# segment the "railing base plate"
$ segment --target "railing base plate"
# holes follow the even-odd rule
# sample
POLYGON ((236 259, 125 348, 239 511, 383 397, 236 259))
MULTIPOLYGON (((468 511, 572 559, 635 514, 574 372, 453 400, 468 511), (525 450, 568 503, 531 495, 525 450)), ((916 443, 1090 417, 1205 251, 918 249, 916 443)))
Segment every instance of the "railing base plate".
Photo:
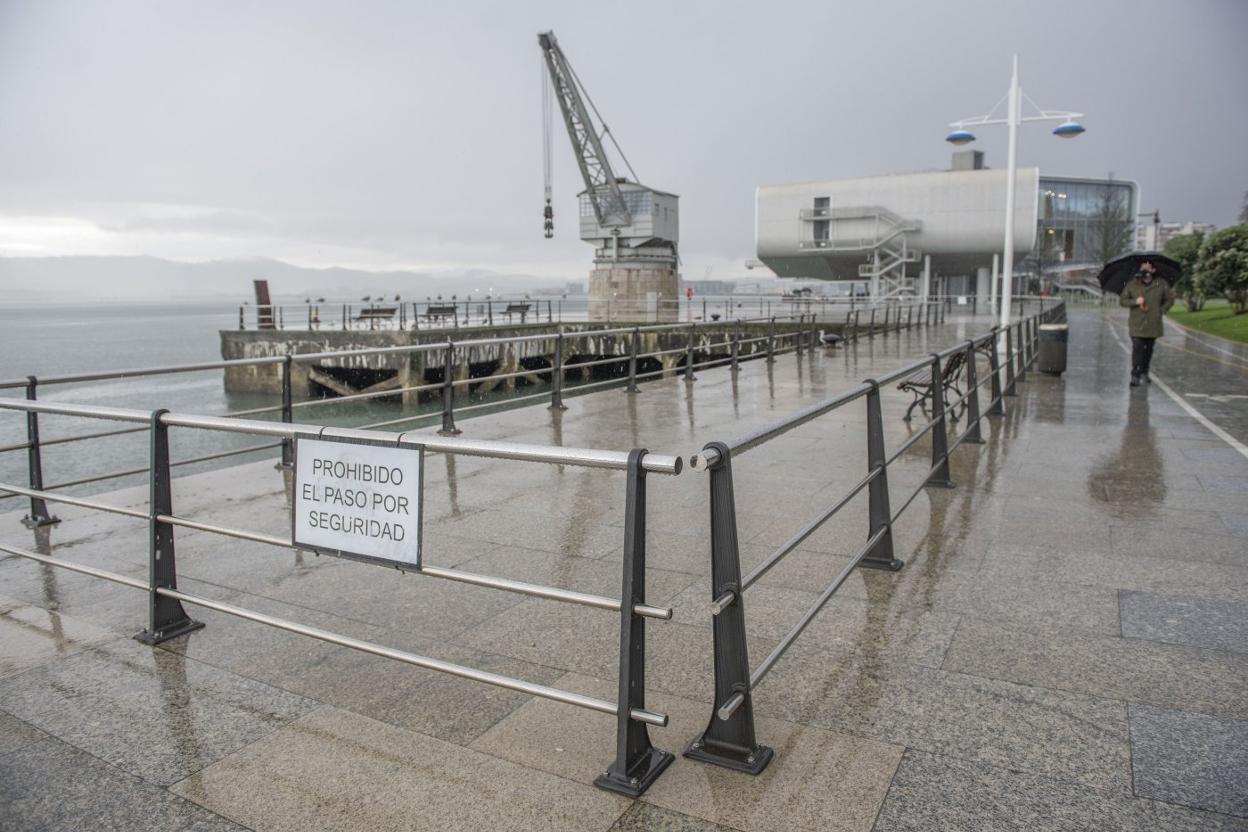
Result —
POLYGON ((134 636, 135 640, 150 646, 154 646, 204 628, 205 623, 188 618, 178 623, 162 629, 154 633, 146 629, 134 636))
POLYGON ((900 571, 904 566, 904 561, 898 559, 894 559, 886 561, 876 560, 864 560, 859 561, 858 567, 863 568, 867 568, 888 571, 900 571))
POLYGON ((948 489, 953 489, 957 487, 955 482, 948 480, 930 479, 924 483, 925 487, 936 487, 948 489))
POLYGON ((646 756, 636 762, 625 775, 609 770, 595 779, 593 784, 599 788, 634 798, 640 796, 674 760, 674 754, 653 747, 646 756))
POLYGON ((20 520, 24 526, 31 529, 49 526, 60 523, 60 518, 53 516, 35 516, 27 515, 20 520))
POLYGON ((452 429, 450 430, 441 430, 437 431, 437 435, 442 436, 456 436, 462 434, 462 430, 458 429, 452 429))
POLYGON ((713 747, 709 750, 703 735, 700 735, 690 742, 682 755, 686 758, 754 775, 760 774, 769 764, 774 756, 773 748, 759 744, 752 752, 743 753, 738 749, 726 749, 718 750, 713 747))

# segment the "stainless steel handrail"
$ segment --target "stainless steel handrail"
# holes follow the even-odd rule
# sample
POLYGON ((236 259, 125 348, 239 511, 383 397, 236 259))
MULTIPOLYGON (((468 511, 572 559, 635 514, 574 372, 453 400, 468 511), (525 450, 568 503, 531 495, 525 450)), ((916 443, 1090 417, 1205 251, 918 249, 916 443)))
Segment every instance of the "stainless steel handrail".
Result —
MULTIPOLYGON (((110 572, 46 556, 0 543, 0 551, 38 562, 121 584, 140 590, 316 639, 328 643, 431 670, 612 715, 620 713, 617 704, 596 698, 411 653, 342 635, 217 601, 162 587, 151 588, 147 582, 110 572)), ((664 728, 669 721, 665 714, 635 707, 629 712, 630 719, 664 728)))
MULTIPOLYGON (((348 436, 406 446, 422 445, 431 450, 446 453, 515 460, 623 470, 627 468, 629 453, 624 451, 531 445, 520 443, 403 433, 399 434, 304 424, 234 419, 230 417, 164 413, 160 418, 163 425, 284 438, 332 436, 348 436)), ((152 418, 149 412, 109 407, 75 405, 0 398, 0 409, 56 414, 128 422, 147 422, 152 418)), ((683 460, 677 455, 650 453, 645 456, 642 467, 648 472, 675 475, 682 470, 683 460)))

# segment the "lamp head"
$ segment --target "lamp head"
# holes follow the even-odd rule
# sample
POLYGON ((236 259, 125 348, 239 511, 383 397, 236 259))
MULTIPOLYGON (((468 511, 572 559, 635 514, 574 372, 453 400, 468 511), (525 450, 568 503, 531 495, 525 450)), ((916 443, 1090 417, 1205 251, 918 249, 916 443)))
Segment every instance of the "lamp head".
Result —
POLYGON ((1053 130, 1053 134, 1062 138, 1073 138, 1085 132, 1086 128, 1081 123, 1074 121, 1068 121, 1059 125, 1053 130))
POLYGON ((968 144, 976 140, 976 136, 972 133, 966 130, 959 129, 947 134, 946 141, 956 145, 963 145, 968 144))

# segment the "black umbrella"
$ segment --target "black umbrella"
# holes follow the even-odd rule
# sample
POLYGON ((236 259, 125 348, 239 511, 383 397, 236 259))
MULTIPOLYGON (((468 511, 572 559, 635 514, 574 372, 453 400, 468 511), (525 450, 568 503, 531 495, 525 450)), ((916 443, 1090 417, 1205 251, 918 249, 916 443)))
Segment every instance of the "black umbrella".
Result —
POLYGON ((1143 263, 1148 262, 1152 264, 1155 270, 1155 275, 1163 279, 1172 286, 1179 280, 1183 269, 1178 262, 1161 254, 1153 252, 1134 252, 1109 262, 1098 275, 1099 284, 1104 292, 1119 295, 1136 274, 1143 263))

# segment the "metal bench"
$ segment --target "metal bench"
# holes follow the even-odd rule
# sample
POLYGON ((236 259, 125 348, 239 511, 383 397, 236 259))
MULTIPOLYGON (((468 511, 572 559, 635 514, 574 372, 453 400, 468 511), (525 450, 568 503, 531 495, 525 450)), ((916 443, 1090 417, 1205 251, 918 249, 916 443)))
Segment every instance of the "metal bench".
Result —
MULTIPOLYGON (((958 378, 964 370, 966 357, 964 352, 956 352, 947 359, 941 373, 944 400, 948 409, 947 414, 951 420, 957 420, 965 408, 965 404, 962 400, 963 392, 958 385, 958 378)), ((912 412, 917 407, 921 409, 925 416, 930 416, 928 405, 932 398, 932 383, 930 371, 923 369, 897 384, 900 391, 912 393, 914 397, 903 418, 907 422, 911 421, 912 412)))
POLYGON ((512 314, 519 314, 521 317, 521 322, 523 325, 532 306, 530 303, 509 303, 503 313, 507 316, 510 324, 512 314))
POLYGON ((457 319, 457 306, 453 304, 434 305, 432 304, 427 307, 423 316, 429 321, 437 320, 441 321, 448 318, 457 319))

